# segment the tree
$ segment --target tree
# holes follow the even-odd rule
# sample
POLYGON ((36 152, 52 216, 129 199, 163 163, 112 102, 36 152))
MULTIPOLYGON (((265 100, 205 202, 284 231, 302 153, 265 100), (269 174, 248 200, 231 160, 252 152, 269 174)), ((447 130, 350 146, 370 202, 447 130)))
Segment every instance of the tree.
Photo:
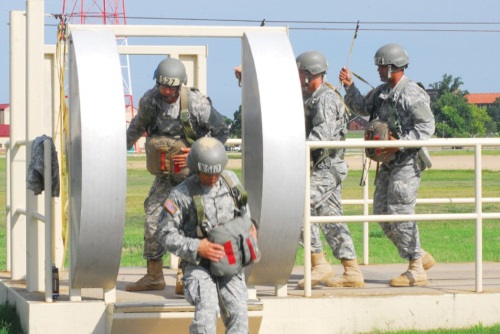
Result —
POLYGON ((235 111, 233 115, 234 117, 232 124, 232 126, 230 132, 230 137, 233 138, 241 138, 242 136, 242 131, 241 112, 241 105, 240 105, 237 111, 235 111))
POLYGON ((487 107, 487 112, 489 116, 490 116, 492 121, 491 122, 487 124, 487 129, 489 134, 495 134, 499 135, 497 133, 500 129, 500 98, 497 98, 495 102, 491 105, 487 107))
POLYGON ((479 126, 479 124, 472 122, 483 118, 484 115, 479 111, 476 110, 477 120, 473 114, 474 110, 465 97, 469 92, 460 89, 463 83, 460 77, 454 78, 450 75, 444 73, 442 81, 429 85, 436 93, 431 102, 431 108, 434 112, 436 125, 436 131, 444 137, 467 137, 476 136, 485 131, 484 127, 479 126))
POLYGON ((479 137, 484 136, 487 132, 486 124, 491 123, 491 119, 487 112, 485 107, 479 107, 475 105, 471 105, 471 121, 469 127, 469 133, 471 137, 479 137))
POLYGON ((469 93, 466 91, 461 91, 460 88, 463 84, 463 83, 460 77, 453 78, 451 75, 445 74, 444 73, 442 81, 431 84, 430 83, 429 87, 436 91, 436 100, 440 98, 443 94, 450 93, 460 95, 465 95, 469 93))

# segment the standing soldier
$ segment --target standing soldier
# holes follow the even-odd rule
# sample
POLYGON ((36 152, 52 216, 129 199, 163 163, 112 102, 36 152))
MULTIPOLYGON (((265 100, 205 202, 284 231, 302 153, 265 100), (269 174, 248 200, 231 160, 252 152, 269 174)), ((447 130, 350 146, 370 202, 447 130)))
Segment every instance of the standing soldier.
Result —
MULTIPOLYGON (((306 135, 308 141, 335 141, 344 140, 347 133, 345 108, 340 96, 323 82, 328 66, 326 59, 320 51, 306 51, 296 58, 302 90, 305 108, 306 122, 306 135)), ((341 261, 345 272, 341 275, 334 276, 333 268, 326 260, 320 237, 318 224, 311 224, 311 237, 312 287, 324 282, 331 287, 364 287, 364 279, 358 265, 356 253, 350 231, 345 223, 320 224, 326 239, 332 250, 334 256, 341 261)), ((311 152, 312 161, 311 166, 311 216, 340 216, 344 213, 341 201, 342 183, 348 172, 347 164, 344 160, 344 148, 337 149, 317 149, 311 152)), ((298 282, 299 289, 304 287, 304 279, 298 282)))
MULTIPOLYGON (((164 209, 160 217, 160 226, 157 233, 158 238, 167 250, 180 257, 184 272, 185 290, 184 294, 187 301, 195 307, 195 314, 190 329, 190 333, 216 333, 217 315, 219 311, 227 333, 248 333, 248 317, 247 302, 248 296, 244 272, 241 266, 229 274, 217 275, 213 270, 214 263, 218 265, 229 257, 236 262, 243 257, 226 242, 222 245, 208 240, 213 236, 211 232, 228 225, 241 227, 243 232, 234 233, 234 235, 250 234, 253 241, 257 239, 257 231, 250 218, 250 213, 246 204, 246 195, 234 171, 223 171, 228 161, 224 146, 218 141, 212 138, 202 138, 194 143, 187 159, 187 165, 194 173, 172 190, 164 204, 164 209), (231 251, 226 252, 231 247, 231 251)), ((246 244, 249 239, 243 238, 246 244)))
MULTIPOLYGON (((190 149, 190 143, 203 136, 211 136, 216 138, 223 144, 227 139, 229 130, 222 116, 215 109, 208 98, 195 89, 183 87, 187 84, 187 77, 186 70, 182 62, 173 58, 167 58, 159 63, 154 73, 155 87, 147 91, 140 100, 137 114, 132 120, 127 130, 127 149, 131 148, 138 139, 146 132, 146 149, 148 170, 155 175, 155 179, 144 204, 144 208, 146 216, 144 226, 144 249, 143 256, 147 261, 147 274, 136 282, 126 286, 126 291, 162 290, 165 286, 162 257, 165 253, 163 246, 155 239, 154 235, 158 227, 158 219, 164 202, 171 188, 179 183, 188 175, 189 171, 186 167, 186 158, 190 149)), ((176 294, 182 294, 181 282, 178 278, 176 288, 176 294)), ((179 270, 178 277, 183 274, 179 270)))
MULTIPOLYGON (((339 78, 346 90, 345 102, 353 111, 362 116, 370 116, 370 120, 377 119, 388 122, 390 132, 390 140, 427 140, 433 135, 435 128, 434 117, 430 107, 429 95, 417 84, 410 80, 403 74, 409 63, 409 58, 405 50, 398 44, 387 44, 378 49, 374 58, 382 84, 363 97, 354 84, 350 71, 345 67, 340 71, 339 78)), ((425 151, 414 148, 396 148, 378 149, 380 157, 389 159, 382 163, 377 175, 374 196, 373 211, 376 215, 399 214, 414 214, 418 189, 420 184, 421 172, 430 163, 425 151)), ((426 270, 434 265, 435 261, 430 254, 421 249, 418 227, 415 221, 392 223, 380 222, 383 231, 398 249, 400 256, 409 261, 409 267, 404 273, 390 281, 390 286, 425 286, 427 282, 426 270)))

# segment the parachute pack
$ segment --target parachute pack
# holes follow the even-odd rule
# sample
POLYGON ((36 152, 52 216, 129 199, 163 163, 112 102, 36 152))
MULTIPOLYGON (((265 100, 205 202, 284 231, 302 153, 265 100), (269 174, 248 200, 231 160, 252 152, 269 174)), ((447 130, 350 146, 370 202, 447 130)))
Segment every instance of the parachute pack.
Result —
MULTIPOLYGON (((229 221, 211 228, 205 216, 199 185, 195 185, 194 182, 189 182, 188 187, 196 207, 198 222, 197 233, 200 238, 207 237, 209 241, 223 245, 226 256, 221 259, 217 262, 210 262, 210 271, 213 276, 220 277, 230 277, 238 273, 242 268, 260 260, 260 251, 256 239, 251 236, 249 232, 254 222, 248 216, 240 215, 229 221)), ((228 187, 235 203, 235 205, 240 211, 246 209, 247 199, 247 195, 242 186, 234 184, 229 176, 223 171, 221 175, 221 179, 228 187)))

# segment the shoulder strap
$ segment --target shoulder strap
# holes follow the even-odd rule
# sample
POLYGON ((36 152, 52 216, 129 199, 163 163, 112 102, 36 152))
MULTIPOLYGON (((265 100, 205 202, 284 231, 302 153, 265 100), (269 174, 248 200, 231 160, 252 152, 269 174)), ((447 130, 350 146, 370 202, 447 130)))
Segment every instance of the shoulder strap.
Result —
POLYGON ((224 182, 228 187, 233 198, 235 203, 235 207, 242 208, 246 206, 248 198, 247 192, 246 192, 241 184, 236 184, 228 174, 224 171, 223 171, 221 175, 224 182))
POLYGON ((333 90, 340 98, 344 106, 346 120, 351 114, 351 112, 344 99, 339 91, 331 84, 327 82, 324 82, 325 86, 333 90))
POLYGON ((205 214, 202 200, 201 195, 201 190, 198 184, 197 184, 190 179, 186 179, 186 183, 191 196, 192 196, 195 206, 197 214, 197 235, 199 238, 203 238, 207 235, 205 234, 207 222, 205 214))
MULTIPOLYGON (((200 239, 206 237, 206 232, 210 227, 206 218, 203 205, 200 186, 190 178, 186 179, 186 183, 191 196, 192 196, 195 206, 197 214, 197 235, 200 239)), ((223 171, 221 175, 224 183, 229 189, 232 197, 233 197, 236 208, 242 208, 246 206, 247 202, 247 193, 240 184, 235 184, 228 174, 223 171)))
POLYGON ((409 81, 406 77, 403 77, 402 82, 400 82, 394 90, 390 93, 388 97, 389 107, 389 124, 391 131, 396 138, 399 139, 398 137, 397 130, 399 126, 399 116, 397 113, 396 106, 401 94, 400 94, 409 81))
POLYGON ((186 139, 191 146, 197 138, 197 136, 191 125, 189 120, 188 97, 188 88, 184 86, 181 86, 180 99, 180 107, 181 109, 180 114, 180 118, 183 128, 186 139))

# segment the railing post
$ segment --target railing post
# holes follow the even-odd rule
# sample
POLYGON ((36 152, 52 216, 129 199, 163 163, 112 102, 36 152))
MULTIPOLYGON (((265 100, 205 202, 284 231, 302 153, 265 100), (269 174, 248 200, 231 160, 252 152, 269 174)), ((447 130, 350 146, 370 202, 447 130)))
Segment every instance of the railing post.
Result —
POLYGON ((51 158, 52 154, 52 146, 50 140, 44 140, 43 144, 44 148, 44 186, 45 192, 44 196, 45 202, 45 245, 44 243, 45 250, 45 302, 53 302, 52 290, 53 292, 52 279, 52 262, 53 255, 52 253, 53 249, 52 245, 53 241, 52 230, 52 225, 53 221, 52 216, 52 162, 51 158))
POLYGON ((475 236, 476 245, 475 264, 475 276, 476 292, 483 292, 482 283, 482 276, 483 272, 482 267, 482 212, 483 214, 482 205, 482 173, 481 152, 482 144, 476 144, 475 147, 475 211, 478 215, 476 219, 475 236))
POLYGON ((310 215, 310 173, 311 175, 310 166, 310 160, 311 156, 309 147, 306 147, 306 184, 305 195, 304 218, 303 238, 304 260, 304 292, 306 297, 310 297, 312 295, 311 288, 311 238, 310 215))

